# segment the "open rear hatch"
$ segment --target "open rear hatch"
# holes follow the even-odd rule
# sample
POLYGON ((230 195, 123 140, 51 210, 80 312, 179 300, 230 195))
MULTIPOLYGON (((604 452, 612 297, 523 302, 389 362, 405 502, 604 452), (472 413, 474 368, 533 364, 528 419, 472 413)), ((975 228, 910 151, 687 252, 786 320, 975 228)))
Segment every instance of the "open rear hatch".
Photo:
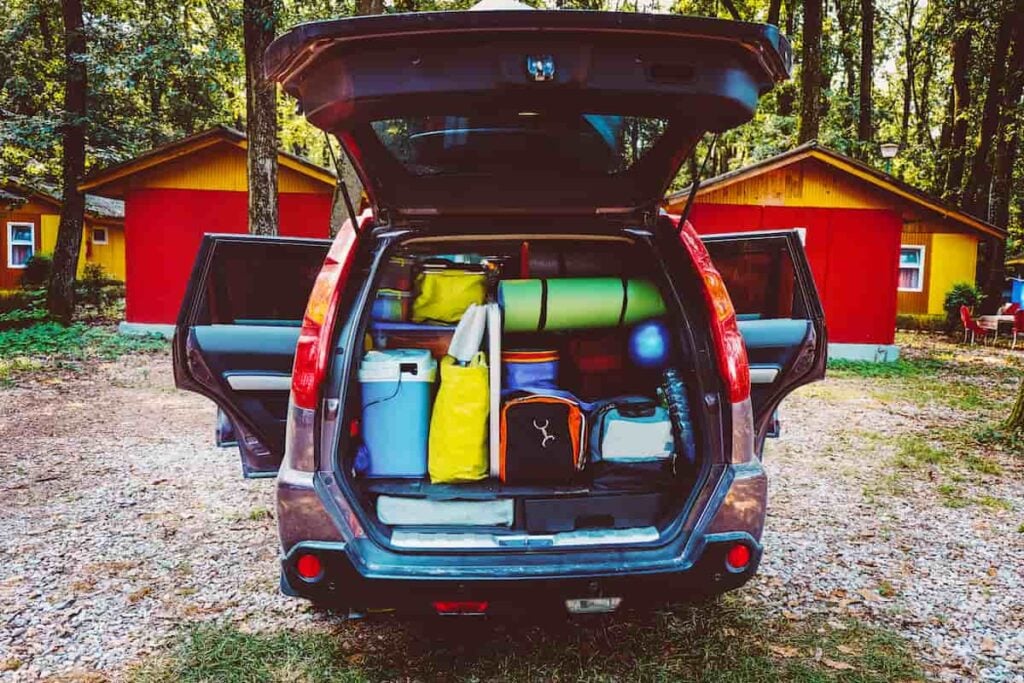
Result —
POLYGON ((654 209, 688 153, 704 133, 724 131, 750 120, 759 97, 790 73, 791 47, 774 26, 691 17, 610 12, 502 10, 385 15, 310 23, 296 27, 269 46, 265 61, 267 73, 297 98, 311 123, 340 137, 380 218, 393 222, 442 214, 637 214, 654 209))

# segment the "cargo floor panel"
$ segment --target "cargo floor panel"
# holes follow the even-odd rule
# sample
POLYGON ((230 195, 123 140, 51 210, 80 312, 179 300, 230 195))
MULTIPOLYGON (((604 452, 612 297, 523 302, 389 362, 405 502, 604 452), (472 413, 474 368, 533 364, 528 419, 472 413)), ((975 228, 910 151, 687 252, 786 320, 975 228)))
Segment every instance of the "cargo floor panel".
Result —
POLYGON ((397 496, 420 497, 436 500, 490 500, 498 498, 525 497, 580 496, 591 492, 590 486, 584 485, 554 486, 546 485, 511 485, 492 479, 475 482, 452 484, 434 484, 422 479, 374 478, 364 480, 363 485, 368 493, 397 496))

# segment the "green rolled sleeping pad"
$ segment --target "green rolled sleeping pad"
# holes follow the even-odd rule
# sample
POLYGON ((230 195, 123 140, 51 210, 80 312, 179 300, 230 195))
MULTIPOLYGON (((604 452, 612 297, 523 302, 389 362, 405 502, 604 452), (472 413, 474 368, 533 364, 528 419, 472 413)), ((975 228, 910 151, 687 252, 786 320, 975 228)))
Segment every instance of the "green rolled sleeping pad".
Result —
POLYGON ((523 332, 610 328, 633 324, 665 314, 665 304, 657 287, 649 280, 606 277, 578 278, 512 279, 499 282, 498 300, 504 311, 504 331, 509 332, 523 332))

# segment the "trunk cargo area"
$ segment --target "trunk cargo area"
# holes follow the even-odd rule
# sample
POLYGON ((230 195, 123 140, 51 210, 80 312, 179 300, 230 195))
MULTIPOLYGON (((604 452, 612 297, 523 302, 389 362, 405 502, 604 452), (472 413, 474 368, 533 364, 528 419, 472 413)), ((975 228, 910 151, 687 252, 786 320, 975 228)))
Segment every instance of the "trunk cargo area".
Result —
POLYGON ((693 361, 682 330, 685 315, 650 244, 623 235, 564 236, 523 234, 510 236, 420 237, 400 241, 379 257, 361 319, 362 353, 353 363, 346 403, 349 438, 339 450, 340 468, 355 498, 393 548, 470 549, 618 545, 657 542, 663 529, 680 516, 703 471, 699 417, 692 408, 693 361))

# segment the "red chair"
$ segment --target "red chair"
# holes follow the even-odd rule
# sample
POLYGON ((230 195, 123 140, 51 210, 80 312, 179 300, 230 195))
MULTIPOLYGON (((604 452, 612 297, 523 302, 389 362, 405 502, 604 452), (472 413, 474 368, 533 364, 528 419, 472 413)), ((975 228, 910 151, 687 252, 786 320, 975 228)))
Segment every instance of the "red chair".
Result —
POLYGON ((977 334, 981 334, 984 341, 989 331, 978 324, 972 317, 969 308, 965 305, 960 306, 960 316, 964 330, 964 343, 967 343, 969 334, 970 342, 973 346, 975 342, 977 334))
POLYGON ((1011 349, 1015 349, 1018 335, 1024 335, 1024 310, 1019 309, 1014 312, 1014 320, 1013 324, 1011 349))
POLYGON ((1014 315, 1022 309, 1019 304, 1015 302, 1009 304, 1004 308, 1003 314, 1008 315, 1014 315))

